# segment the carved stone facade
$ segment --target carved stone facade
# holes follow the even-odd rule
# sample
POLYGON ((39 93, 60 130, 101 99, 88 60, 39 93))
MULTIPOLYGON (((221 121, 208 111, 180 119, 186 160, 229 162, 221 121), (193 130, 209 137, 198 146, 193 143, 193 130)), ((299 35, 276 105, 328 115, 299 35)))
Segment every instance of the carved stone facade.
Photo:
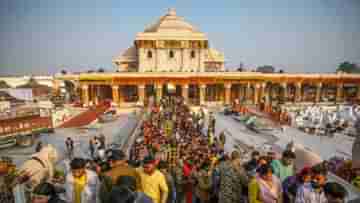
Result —
POLYGON ((168 13, 160 18, 157 22, 151 25, 142 32, 137 34, 133 48, 131 47, 118 57, 113 60, 119 71, 131 72, 135 70, 139 72, 215 72, 224 70, 224 55, 214 49, 209 48, 208 40, 204 33, 200 32, 182 18, 176 15, 176 11, 174 9, 170 9, 168 13))

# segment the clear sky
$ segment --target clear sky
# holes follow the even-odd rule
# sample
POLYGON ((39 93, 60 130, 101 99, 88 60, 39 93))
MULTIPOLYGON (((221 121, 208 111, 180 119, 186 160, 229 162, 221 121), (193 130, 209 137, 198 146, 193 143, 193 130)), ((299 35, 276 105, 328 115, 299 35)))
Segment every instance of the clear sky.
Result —
POLYGON ((11 74, 52 74, 64 69, 72 71, 82 71, 102 67, 110 71, 115 70, 111 62, 112 58, 131 45, 137 32, 142 32, 145 26, 155 21, 171 7, 176 8, 178 14, 207 34, 210 41, 210 46, 224 52, 227 62, 226 67, 235 67, 241 62, 247 67, 255 67, 259 65, 270 64, 289 72, 333 72, 338 64, 345 60, 360 63, 360 0, 224 0, 220 1, 208 0, 181 0, 175 1, 153 0, 41 0, 0 0, 0 75, 11 74))

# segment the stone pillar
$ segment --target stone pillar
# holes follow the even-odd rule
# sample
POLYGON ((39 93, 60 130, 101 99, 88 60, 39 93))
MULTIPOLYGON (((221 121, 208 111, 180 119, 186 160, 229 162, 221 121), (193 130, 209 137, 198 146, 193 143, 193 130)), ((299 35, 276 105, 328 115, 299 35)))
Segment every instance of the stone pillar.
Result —
POLYGON ((266 93, 266 83, 264 82, 265 83, 261 83, 261 91, 260 96, 261 102, 264 98, 265 100, 264 101, 266 106, 268 99, 266 93))
POLYGON ((302 84, 299 82, 295 84, 296 88, 295 97, 295 102, 301 102, 302 100, 302 91, 301 93, 302 89, 302 84))
POLYGON ((156 84, 156 99, 158 103, 162 97, 162 84, 158 84, 157 86, 156 84))
POLYGON ((283 93, 283 95, 280 95, 283 97, 283 101, 286 102, 288 101, 288 92, 287 83, 282 83, 283 93))
POLYGON ((118 86, 119 92, 118 90, 119 98, 119 104, 123 103, 124 101, 123 92, 123 88, 120 86, 118 86))
POLYGON ((251 95, 250 93, 251 89, 251 85, 249 81, 247 84, 245 95, 247 96, 245 96, 247 104, 248 103, 250 103, 251 97, 250 99, 251 95))
POLYGON ((243 91, 244 93, 242 84, 240 84, 239 87, 238 92, 239 90, 239 100, 240 102, 243 101, 243 91))
POLYGON ((226 84, 224 84, 225 90, 225 102, 224 100, 225 105, 229 105, 231 102, 231 88, 232 84, 230 83, 226 84))
POLYGON ((145 85, 138 85, 138 100, 139 98, 138 102, 141 104, 139 105, 144 105, 145 97, 145 85))
POLYGON ((182 92, 181 90, 182 96, 183 98, 185 103, 188 104, 189 100, 188 102, 188 98, 189 86, 188 84, 184 84, 183 86, 182 84, 182 92))
POLYGON ((204 105, 205 103, 205 98, 206 84, 202 84, 202 86, 201 84, 199 88, 200 92, 200 105, 204 105))
POLYGON ((260 84, 255 84, 254 87, 254 103, 256 106, 259 102, 259 94, 260 84))
POLYGON ((84 105, 87 106, 89 105, 89 100, 88 85, 83 85, 82 88, 82 100, 84 105))
POLYGON ((113 85, 112 88, 112 94, 113 102, 117 104, 119 103, 119 87, 117 85, 113 85))
POLYGON ((318 83, 316 87, 316 92, 315 103, 319 103, 320 101, 322 89, 322 83, 318 83))
POLYGON ((336 103, 342 102, 343 98, 343 84, 337 84, 336 97, 336 103))

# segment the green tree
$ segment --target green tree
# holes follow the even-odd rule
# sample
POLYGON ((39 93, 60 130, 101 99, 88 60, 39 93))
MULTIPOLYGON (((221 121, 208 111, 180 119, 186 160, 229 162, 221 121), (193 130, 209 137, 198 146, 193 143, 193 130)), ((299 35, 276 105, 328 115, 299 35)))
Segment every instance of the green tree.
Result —
POLYGON ((341 63, 338 67, 336 71, 337 72, 354 73, 360 73, 360 68, 356 65, 358 64, 347 62, 349 61, 344 61, 346 62, 341 63))

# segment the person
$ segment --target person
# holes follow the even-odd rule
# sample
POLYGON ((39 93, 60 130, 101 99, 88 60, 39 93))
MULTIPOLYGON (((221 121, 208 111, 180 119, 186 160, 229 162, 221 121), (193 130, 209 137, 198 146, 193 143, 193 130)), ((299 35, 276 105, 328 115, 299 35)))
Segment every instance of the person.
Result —
POLYGON ((256 151, 256 150, 252 152, 251 155, 251 160, 246 163, 244 167, 245 167, 246 170, 249 171, 253 169, 253 168, 257 168, 259 157, 260 159, 260 155, 259 151, 256 151))
POLYGON ((145 194, 142 192, 136 190, 136 181, 134 177, 130 176, 120 176, 116 182, 110 193, 110 195, 109 199, 106 203, 110 202, 119 203, 153 203, 153 202, 150 197, 145 194))
POLYGON ((36 152, 40 152, 43 146, 42 142, 40 141, 39 141, 36 146, 35 151, 36 152))
POLYGON ((283 202, 282 197, 282 190, 281 183, 278 177, 274 175, 273 174, 272 167, 268 164, 264 165, 262 165, 258 170, 258 174, 259 174, 256 180, 258 184, 260 196, 260 198, 262 201, 262 203, 281 203, 283 202))
POLYGON ((70 162, 71 171, 66 177, 65 185, 66 195, 66 201, 69 203, 97 203, 100 201, 98 196, 100 187, 100 182, 96 173, 92 171, 85 169, 86 163, 84 159, 79 158, 75 158, 70 162))
POLYGON ((262 203, 260 195, 260 187, 257 181, 257 174, 256 169, 257 171, 257 166, 255 165, 249 165, 249 167, 247 170, 247 175, 249 180, 248 183, 248 202, 251 203, 262 203))
POLYGON ((168 187, 166 183, 166 179, 164 175, 158 170, 156 168, 154 157, 148 156, 144 158, 143 163, 144 163, 142 168, 138 169, 140 177, 142 190, 147 195, 152 199, 154 203, 166 203, 168 196, 168 187))
POLYGON ((34 203, 65 203, 65 201, 61 199, 57 193, 55 186, 47 182, 42 182, 44 183, 41 183, 35 187, 32 193, 32 198, 31 202, 34 203))
POLYGON ((317 165, 312 168, 312 171, 313 175, 311 181, 311 182, 303 184, 297 191, 295 201, 295 203, 305 203, 303 202, 310 203, 327 203, 327 200, 324 193, 323 188, 325 184, 326 180, 326 172, 321 166, 317 165))
POLYGON ((133 168, 127 164, 126 157, 124 152, 120 150, 110 150, 108 159, 110 166, 110 170, 104 173, 100 190, 101 191, 100 198, 102 202, 106 202, 108 195, 111 190, 112 186, 115 185, 119 177, 125 176, 129 176, 134 178, 136 182, 136 189, 137 191, 141 191, 140 177, 137 171, 133 168))
POLYGON ((70 159, 73 157, 74 143, 74 141, 69 137, 68 136, 65 142, 66 147, 67 151, 68 154, 70 159))
POLYGON ((106 145, 106 139, 104 134, 100 134, 100 136, 98 138, 100 144, 99 148, 104 149, 106 145))
POLYGON ((240 165, 240 153, 237 151, 233 151, 231 154, 231 160, 226 161, 222 163, 222 166, 220 166, 220 187, 219 202, 224 203, 240 202, 242 199, 242 190, 245 185, 247 181, 245 177, 244 171, 243 171, 241 166, 240 165))
POLYGON ((89 143, 89 149, 91 158, 94 158, 95 146, 95 142, 94 138, 90 138, 89 143))
POLYGON ((14 201, 14 197, 12 189, 13 182, 16 180, 10 178, 11 170, 9 159, 8 161, 7 158, 1 158, 0 161, 0 202, 3 203, 13 203, 14 201))
POLYGON ((324 188, 324 192, 327 199, 327 203, 345 203, 345 197, 347 196, 347 192, 345 188, 340 184, 336 182, 329 182, 325 184, 324 188))
POLYGON ((360 168, 354 168, 353 170, 354 174, 354 178, 351 180, 351 184, 355 186, 356 188, 360 189, 360 168))
POLYGON ((276 175, 280 180, 282 182, 288 177, 294 175, 294 166, 293 164, 296 157, 295 153, 289 150, 287 150, 283 152, 281 160, 273 160, 271 163, 271 165, 274 175, 276 175))
POLYGON ((212 187, 212 169, 210 168, 208 163, 204 162, 199 169, 197 173, 195 173, 196 182, 197 182, 195 189, 195 193, 197 200, 197 202, 202 203, 206 203, 210 201, 210 190, 212 187))
POLYGON ((309 167, 305 167, 296 175, 287 177, 283 182, 282 184, 283 190, 284 203, 289 203, 294 202, 297 190, 300 186, 311 181, 312 173, 311 168, 309 167))
POLYGON ((169 170, 167 162, 163 160, 160 160, 158 167, 161 173, 165 176, 167 185, 168 185, 169 190, 168 195, 167 203, 174 203, 176 199, 176 191, 174 179, 171 174, 170 174, 168 170, 169 170))

